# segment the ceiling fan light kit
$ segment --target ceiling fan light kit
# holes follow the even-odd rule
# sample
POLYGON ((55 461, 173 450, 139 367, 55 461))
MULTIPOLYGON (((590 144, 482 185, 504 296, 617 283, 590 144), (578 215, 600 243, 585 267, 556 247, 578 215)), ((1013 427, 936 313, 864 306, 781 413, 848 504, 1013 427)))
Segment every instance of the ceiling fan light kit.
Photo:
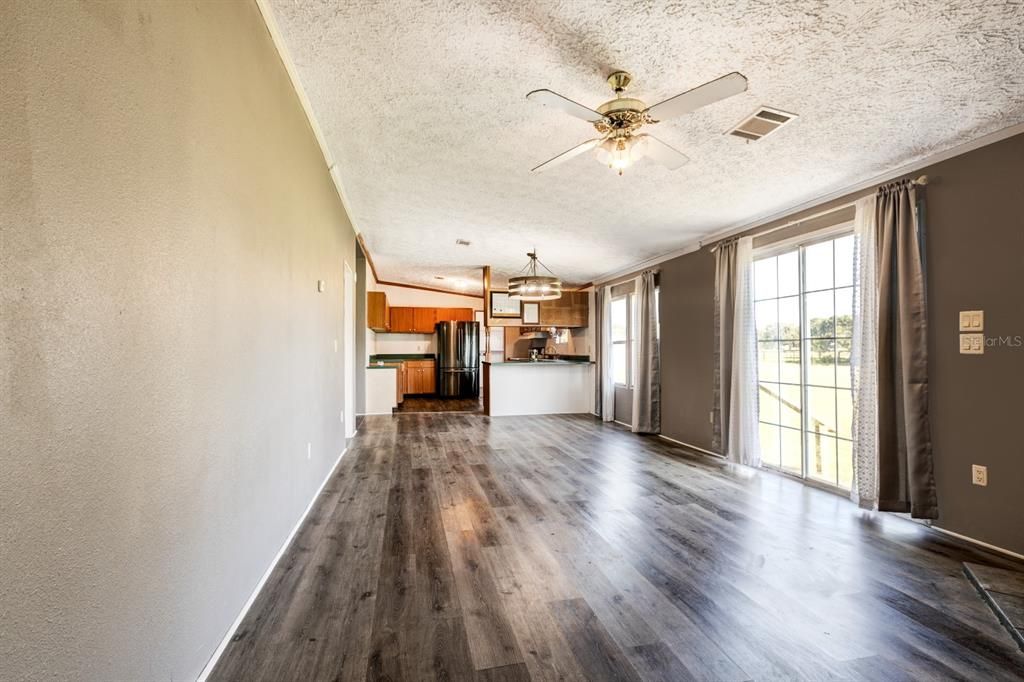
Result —
POLYGON ((529 302, 560 299, 562 295, 562 283, 551 271, 538 260, 535 252, 526 253, 530 260, 523 270, 526 274, 510 278, 508 285, 509 298, 529 302), (538 275, 538 264, 549 272, 551 276, 538 275))
POLYGON ((640 128, 674 116, 678 116, 745 91, 747 87, 747 79, 737 71, 648 107, 641 100, 622 96, 633 78, 626 71, 616 71, 606 79, 617 95, 593 110, 546 89, 531 91, 526 98, 560 110, 591 123, 601 136, 584 142, 533 168, 533 172, 545 170, 565 162, 587 151, 593 150, 598 161, 622 175, 624 170, 640 159, 647 158, 674 171, 689 160, 675 148, 648 134, 637 134, 640 128))

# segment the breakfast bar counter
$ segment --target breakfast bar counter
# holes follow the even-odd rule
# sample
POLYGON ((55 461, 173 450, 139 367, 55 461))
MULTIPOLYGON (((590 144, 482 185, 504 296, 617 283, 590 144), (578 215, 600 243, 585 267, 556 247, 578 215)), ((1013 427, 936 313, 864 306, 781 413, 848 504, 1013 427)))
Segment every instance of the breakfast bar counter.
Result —
POLYGON ((593 363, 588 361, 553 360, 517 361, 494 359, 483 361, 483 401, 485 414, 492 416, 587 413, 592 412, 593 398, 593 363))

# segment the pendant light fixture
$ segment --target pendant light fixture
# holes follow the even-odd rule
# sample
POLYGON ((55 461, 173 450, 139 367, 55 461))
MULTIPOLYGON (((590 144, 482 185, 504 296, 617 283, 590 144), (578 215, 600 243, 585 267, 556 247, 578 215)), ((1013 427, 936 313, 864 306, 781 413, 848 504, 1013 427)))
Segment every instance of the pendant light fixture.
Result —
POLYGON ((510 299, 530 302, 559 299, 562 295, 562 283, 550 270, 538 260, 535 252, 526 253, 530 260, 523 270, 524 274, 509 279, 508 293, 510 299), (551 276, 538 275, 538 265, 548 272, 551 276))

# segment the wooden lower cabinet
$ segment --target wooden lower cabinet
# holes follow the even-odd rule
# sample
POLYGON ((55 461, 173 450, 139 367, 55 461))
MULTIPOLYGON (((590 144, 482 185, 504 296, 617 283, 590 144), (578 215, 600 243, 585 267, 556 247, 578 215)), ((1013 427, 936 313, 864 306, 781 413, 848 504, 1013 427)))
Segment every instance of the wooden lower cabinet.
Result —
POLYGON ((431 394, 436 393, 435 360, 409 360, 404 363, 405 367, 405 394, 431 394))

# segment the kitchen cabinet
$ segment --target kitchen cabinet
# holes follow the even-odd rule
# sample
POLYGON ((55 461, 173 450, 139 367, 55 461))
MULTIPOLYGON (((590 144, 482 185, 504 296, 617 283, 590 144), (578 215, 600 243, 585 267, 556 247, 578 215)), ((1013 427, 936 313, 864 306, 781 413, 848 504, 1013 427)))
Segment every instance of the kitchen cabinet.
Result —
POLYGON ((405 380, 404 393, 409 394, 432 394, 436 392, 435 359, 409 360, 405 362, 405 380))
POLYGON ((414 330, 414 308, 410 307, 392 307, 390 310, 390 327, 389 331, 393 333, 412 333, 414 330))
POLYGON ((418 307, 413 309, 413 314, 414 320, 413 327, 415 332, 422 333, 433 333, 435 329, 435 325, 437 320, 437 308, 420 308, 418 307))
POLYGON ((447 321, 474 321, 474 311, 470 308, 437 308, 436 322, 447 321))
POLYGON ((388 304, 387 297, 384 292, 367 292, 367 327, 376 332, 386 332, 390 330, 390 310, 388 304))
POLYGON ((436 323, 442 321, 473 321, 473 310, 469 308, 402 307, 390 307, 390 328, 387 330, 393 333, 417 333, 430 334, 434 333, 436 323))
POLYGON ((549 327, 587 327, 589 322, 589 296, 587 292, 564 292, 560 299, 540 302, 540 326, 549 327))

